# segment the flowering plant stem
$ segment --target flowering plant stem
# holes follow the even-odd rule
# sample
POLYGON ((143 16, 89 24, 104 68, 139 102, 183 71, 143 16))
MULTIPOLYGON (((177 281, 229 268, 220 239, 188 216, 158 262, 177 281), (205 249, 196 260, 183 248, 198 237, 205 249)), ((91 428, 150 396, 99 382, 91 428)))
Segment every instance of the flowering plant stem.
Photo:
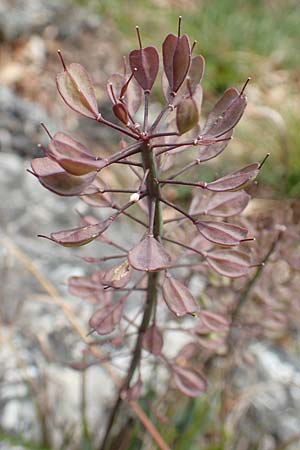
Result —
MULTIPOLYGON (((146 300, 141 323, 139 327, 138 333, 130 364, 124 381, 118 392, 116 401, 110 415, 102 443, 99 450, 106 450, 112 428, 115 423, 122 404, 122 392, 129 388, 131 381, 140 362, 142 349, 142 341, 144 334, 148 328, 157 299, 159 276, 159 272, 148 272, 148 278, 146 300)), ((149 233, 152 233, 157 240, 162 238, 162 218, 160 198, 159 185, 157 181, 158 174, 155 160, 152 149, 151 150, 146 142, 141 146, 143 166, 147 191, 149 194, 148 202, 149 214, 149 233), (154 204, 154 214, 151 213, 154 204), (153 220, 151 218, 153 214, 153 220)))

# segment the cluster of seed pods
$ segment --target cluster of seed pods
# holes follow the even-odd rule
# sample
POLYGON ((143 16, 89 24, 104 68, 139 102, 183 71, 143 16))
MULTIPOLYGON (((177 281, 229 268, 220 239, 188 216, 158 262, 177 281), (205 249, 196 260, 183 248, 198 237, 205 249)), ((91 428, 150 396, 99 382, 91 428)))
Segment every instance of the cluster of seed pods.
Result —
MULTIPOLYGON (((133 355, 125 385, 127 398, 137 398, 142 386, 140 374, 132 381, 141 360, 143 351, 151 353, 169 368, 179 389, 189 396, 197 396, 206 388, 206 378, 200 371, 178 362, 183 354, 186 359, 193 356, 198 337, 203 333, 225 333, 229 326, 228 320, 220 315, 201 309, 199 303, 182 280, 177 277, 174 268, 179 267, 181 259, 188 252, 197 258, 197 262, 223 276, 234 278, 247 276, 252 266, 249 252, 239 248, 246 241, 253 239, 247 229, 234 222, 228 222, 228 217, 238 216, 248 204, 250 197, 244 189, 258 174, 263 163, 255 162, 211 182, 203 180, 193 181, 182 179, 184 173, 220 155, 231 140, 234 128, 240 119, 246 106, 245 89, 249 79, 240 91, 234 88, 227 89, 208 115, 205 123, 201 126, 202 80, 205 67, 203 55, 193 55, 195 43, 191 47, 189 37, 181 32, 181 18, 177 34, 168 34, 162 45, 162 58, 163 66, 162 83, 165 105, 155 119, 150 120, 150 98, 159 70, 159 54, 154 46, 143 47, 138 27, 137 32, 139 48, 131 51, 123 73, 115 73, 108 79, 107 90, 117 122, 110 122, 101 115, 90 76, 80 64, 74 63, 67 66, 59 50, 63 71, 57 75, 57 89, 64 102, 74 111, 94 121, 97 125, 110 127, 122 136, 120 149, 109 157, 101 158, 84 145, 65 133, 58 132, 51 137, 44 157, 32 160, 31 171, 45 188, 61 196, 78 196, 91 207, 107 208, 110 212, 103 221, 86 215, 78 227, 53 233, 47 238, 55 243, 67 247, 76 247, 100 240, 120 250, 122 254, 113 256, 122 260, 120 264, 85 277, 72 277, 69 281, 70 292, 94 304, 96 308, 89 321, 90 332, 110 336, 114 345, 121 345, 131 327, 123 325, 126 320, 137 329, 137 340, 132 351, 133 355), (195 323, 190 332, 196 341, 181 350, 176 359, 168 360, 163 353, 163 328, 156 313, 157 309, 163 302, 176 318, 191 314, 195 323), (143 226, 145 230, 139 241, 131 249, 111 241, 106 231, 121 216, 128 216, 143 226), (100 176, 114 164, 123 164, 132 169, 131 185, 122 190, 107 186, 100 176), (188 210, 168 200, 166 187, 172 185, 192 186, 195 194, 188 210), (183 243, 168 236, 168 224, 173 221, 192 225, 191 242, 183 243), (126 316, 126 303, 131 294, 140 290, 142 309, 137 317, 130 319, 126 316), (172 156, 184 153, 188 161, 190 149, 197 150, 197 156, 180 168, 172 156), (128 195, 129 200, 120 206, 114 197, 114 193, 128 195), (175 212, 175 218, 165 219, 165 213, 171 209, 175 212), (175 245, 182 250, 182 254, 173 256, 172 249, 175 245), (128 213, 131 207, 135 213, 128 213)), ((88 262, 100 262, 110 258, 102 255, 97 258, 84 258, 88 262)))

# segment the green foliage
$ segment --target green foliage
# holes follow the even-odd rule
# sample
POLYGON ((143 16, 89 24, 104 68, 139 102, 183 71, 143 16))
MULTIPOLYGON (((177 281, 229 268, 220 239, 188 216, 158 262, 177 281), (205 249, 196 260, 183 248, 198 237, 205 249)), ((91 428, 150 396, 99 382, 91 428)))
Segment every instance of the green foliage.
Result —
POLYGON ((22 435, 12 434, 0 430, 0 442, 5 442, 13 446, 21 446, 25 449, 32 450, 51 450, 47 447, 42 446, 44 445, 37 444, 31 441, 26 440, 22 435))

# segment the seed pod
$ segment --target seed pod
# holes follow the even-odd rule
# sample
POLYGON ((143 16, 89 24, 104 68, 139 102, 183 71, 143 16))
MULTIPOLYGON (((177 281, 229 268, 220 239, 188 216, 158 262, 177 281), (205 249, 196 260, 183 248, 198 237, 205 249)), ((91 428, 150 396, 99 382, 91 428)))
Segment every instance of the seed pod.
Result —
POLYGON ((217 244, 224 246, 233 246, 237 245, 242 241, 246 239, 248 234, 248 230, 237 225, 233 224, 219 222, 209 221, 199 221, 195 223, 199 232, 208 240, 217 244))
POLYGON ((133 248, 129 251, 128 256, 128 260, 131 266, 135 269, 141 271, 151 272, 166 269, 169 265, 171 261, 170 257, 162 245, 151 235, 147 235, 133 248))
POLYGON ((189 214, 194 215, 209 215, 221 217, 229 217, 241 213, 245 209, 248 204, 250 197, 245 191, 241 190, 236 192, 219 192, 215 193, 207 192, 204 193, 202 192, 193 199, 190 207, 189 214))
POLYGON ((254 180, 259 172, 260 167, 261 167, 259 163, 253 163, 240 169, 210 183, 206 184, 206 189, 215 192, 219 192, 234 191, 242 188, 246 186, 250 181, 254 180))
POLYGON ((90 77, 86 70, 80 64, 74 63, 66 66, 63 60, 60 51, 59 53, 64 69, 64 71, 58 74, 56 80, 58 91, 65 102, 70 108, 88 118, 97 119, 99 112, 92 82, 90 77))
POLYGON ((176 110, 176 123, 179 133, 183 134, 190 130, 196 126, 199 120, 199 112, 195 101, 193 97, 189 97, 182 100, 178 106, 176 110))
POLYGON ((212 251, 206 254, 206 259, 210 267, 214 270, 221 275, 226 276, 232 278, 236 278, 247 275, 249 273, 251 262, 250 257, 247 253, 235 250, 230 251, 226 250, 226 251, 220 249, 212 251))
POLYGON ((240 119, 245 109, 247 102, 246 97, 243 93, 239 93, 236 89, 232 88, 226 90, 222 97, 217 103, 209 115, 206 123, 203 130, 202 135, 204 137, 220 137, 233 128, 234 128, 240 119))
POLYGON ((160 355, 162 350, 163 344, 163 337, 161 332, 156 325, 151 325, 153 326, 148 327, 145 333, 144 334, 142 341, 142 347, 147 350, 151 353, 155 355, 160 355))
POLYGON ((54 136, 49 143, 47 154, 69 173, 76 176, 84 175, 94 171, 99 170, 105 166, 105 161, 98 159, 82 144, 65 133, 59 132, 54 135, 54 136))
POLYGON ((163 297, 169 309, 178 317, 188 314, 192 314, 193 315, 200 311, 200 307, 198 303, 193 296, 187 287, 168 273, 166 273, 166 277, 163 286, 163 297))
POLYGON ((174 375, 174 379, 177 387, 181 392, 190 397, 197 397, 207 389, 207 381, 205 377, 201 374, 192 369, 180 366, 174 363, 171 368, 174 375))
POLYGON ((130 281, 132 276, 132 270, 128 263, 127 259, 126 261, 125 261, 121 264, 110 269, 104 272, 102 280, 103 284, 113 287, 117 289, 125 287, 130 281))
POLYGON ((184 81, 188 72, 190 66, 191 54, 189 39, 187 35, 180 36, 180 21, 179 23, 179 29, 178 36, 171 34, 168 35, 163 43, 162 49, 163 53, 163 60, 164 70, 168 80, 170 89, 171 92, 176 93, 184 81))
POLYGON ((99 309, 95 311, 91 318, 90 317, 89 323, 90 327, 100 335, 110 334, 120 322, 122 318, 124 306, 124 302, 128 298, 126 297, 120 300, 119 300, 117 304, 110 303, 99 309))
POLYGON ((59 164, 49 157, 35 158, 31 164, 32 172, 43 186, 49 190, 61 196, 74 196, 81 195, 88 187, 91 192, 96 192, 96 189, 91 188, 91 185, 96 176, 97 172, 91 172, 85 175, 77 176, 72 175, 65 171, 59 164))
POLYGON ((110 216, 110 218, 98 223, 82 227, 78 227, 73 229, 65 230, 53 233, 50 234, 50 237, 39 235, 41 237, 51 240, 56 243, 66 247, 76 247, 80 246, 85 245, 99 237, 109 226, 113 222, 114 218, 110 216))
POLYGON ((136 80, 144 91, 151 91, 157 75, 159 67, 159 57, 157 49, 153 46, 142 48, 138 27, 137 26, 137 31, 140 45, 139 49, 131 51, 129 55, 129 59, 130 67, 132 71, 136 80))

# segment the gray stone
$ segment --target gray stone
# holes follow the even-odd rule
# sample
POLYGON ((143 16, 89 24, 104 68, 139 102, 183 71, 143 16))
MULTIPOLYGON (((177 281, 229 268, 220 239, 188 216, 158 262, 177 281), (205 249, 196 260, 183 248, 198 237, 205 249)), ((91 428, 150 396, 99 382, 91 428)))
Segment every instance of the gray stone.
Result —
POLYGON ((3 39, 9 41, 14 40, 22 36, 27 36, 34 33, 40 33, 49 25, 56 25, 60 37, 76 35, 83 29, 94 29, 99 26, 100 20, 97 16, 87 13, 79 8, 72 8, 70 4, 66 1, 54 0, 2 0, 0 4, 0 31, 3 39))

